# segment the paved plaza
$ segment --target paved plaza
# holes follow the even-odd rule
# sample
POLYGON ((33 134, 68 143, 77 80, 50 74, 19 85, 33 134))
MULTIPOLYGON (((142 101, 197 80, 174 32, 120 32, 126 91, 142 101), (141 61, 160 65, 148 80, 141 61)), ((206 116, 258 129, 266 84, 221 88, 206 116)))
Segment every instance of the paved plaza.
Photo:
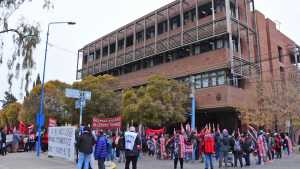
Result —
MULTIPOLYGON (((9 154, 4 157, 0 156, 0 169, 76 169, 75 164, 76 163, 57 158, 48 158, 44 153, 39 160, 36 158, 34 153, 16 153, 14 154, 9 154)), ((247 168, 264 169, 299 169, 300 163, 300 154, 295 154, 290 157, 279 160, 275 160, 271 163, 264 165, 259 166, 253 165, 247 168)), ((151 159, 146 157, 138 163, 138 169, 173 169, 173 161, 160 161, 151 159)), ((204 165, 199 162, 184 164, 184 169, 204 169, 204 165)), ((124 164, 118 164, 118 169, 124 169, 124 164)), ((216 165, 215 168, 219 168, 216 165)))

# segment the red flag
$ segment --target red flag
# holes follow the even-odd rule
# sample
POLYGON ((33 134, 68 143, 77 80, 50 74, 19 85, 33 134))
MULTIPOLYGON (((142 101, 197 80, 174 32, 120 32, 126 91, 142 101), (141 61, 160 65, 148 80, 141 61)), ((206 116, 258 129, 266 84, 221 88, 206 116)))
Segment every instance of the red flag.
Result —
POLYGON ((26 134, 27 133, 27 129, 25 123, 22 121, 20 121, 19 124, 19 130, 21 134, 26 134))

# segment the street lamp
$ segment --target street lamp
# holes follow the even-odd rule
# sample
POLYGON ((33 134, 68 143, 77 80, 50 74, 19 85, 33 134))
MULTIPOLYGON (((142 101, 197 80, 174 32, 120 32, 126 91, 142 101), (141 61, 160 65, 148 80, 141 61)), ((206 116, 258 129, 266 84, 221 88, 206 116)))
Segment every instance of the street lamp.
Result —
POLYGON ((48 25, 46 41, 45 53, 43 67, 43 75, 41 87, 40 105, 40 110, 37 117, 38 127, 38 137, 37 152, 37 156, 38 158, 40 154, 41 142, 41 128, 43 124, 40 124, 44 122, 44 83, 45 77, 46 61, 47 57, 48 43, 50 27, 52 25, 59 24, 63 24, 74 25, 77 23, 73 22, 49 22, 48 25))

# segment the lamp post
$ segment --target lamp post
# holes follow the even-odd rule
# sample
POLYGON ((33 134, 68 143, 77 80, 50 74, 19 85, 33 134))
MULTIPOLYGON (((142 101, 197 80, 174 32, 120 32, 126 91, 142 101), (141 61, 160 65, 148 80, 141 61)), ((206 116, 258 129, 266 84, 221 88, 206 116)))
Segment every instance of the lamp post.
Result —
POLYGON ((50 27, 52 25, 59 24, 63 24, 74 25, 77 23, 73 22, 50 22, 49 24, 48 22, 48 27, 47 31, 46 42, 45 53, 43 67, 43 75, 41 87, 40 105, 40 110, 37 117, 38 127, 38 136, 37 153, 37 157, 41 156, 40 155, 41 141, 41 129, 43 125, 44 124, 40 124, 44 122, 42 119, 44 119, 44 83, 45 77, 46 61, 47 57, 48 43, 50 27))

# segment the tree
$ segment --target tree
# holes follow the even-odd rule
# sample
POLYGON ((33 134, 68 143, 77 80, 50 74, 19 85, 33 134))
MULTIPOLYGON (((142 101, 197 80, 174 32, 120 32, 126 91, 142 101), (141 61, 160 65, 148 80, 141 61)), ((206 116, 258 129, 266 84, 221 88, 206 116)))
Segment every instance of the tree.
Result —
POLYGON ((19 114, 22 108, 22 105, 20 103, 14 102, 9 104, 8 104, 4 109, 0 111, 0 126, 9 126, 13 127, 18 125, 19 118, 19 114))
MULTIPOLYGON (((118 86, 119 82, 115 77, 108 75, 101 76, 89 76, 85 78, 79 82, 75 82, 71 87, 81 90, 91 91, 92 97, 90 101, 87 101, 86 107, 84 109, 84 116, 83 121, 87 123, 91 123, 93 117, 113 117, 120 114, 120 110, 121 96, 120 92, 115 92, 118 86)), ((72 122, 74 123, 78 122, 79 116, 79 110, 72 110, 73 114, 72 122)), ((75 102, 73 99, 69 104, 70 107, 74 109, 75 107, 75 102)))
MULTIPOLYGON (((45 100, 44 104, 45 106, 45 110, 46 122, 49 117, 52 117, 58 120, 58 123, 62 123, 69 122, 71 118, 71 116, 68 105, 67 104, 67 99, 65 96, 65 88, 69 87, 71 86, 67 84, 59 81, 50 81, 45 84, 45 100)), ((35 119, 36 115, 40 110, 40 103, 41 85, 38 85, 34 88, 33 88, 28 97, 25 98, 23 104, 23 109, 20 115, 20 119, 26 123, 28 124, 31 123, 35 123, 35 119)))
POLYGON ((127 123, 132 121, 137 124, 142 124, 151 127, 165 127, 166 125, 170 125, 181 122, 184 122, 185 120, 186 107, 185 106, 188 101, 189 93, 188 87, 174 80, 169 80, 166 78, 158 76, 152 76, 148 81, 147 85, 138 89, 129 89, 123 92, 122 99, 122 116, 127 123))
MULTIPOLYGON (((7 58, 7 66, 9 70, 8 77, 8 83, 11 89, 13 77, 19 78, 20 72, 21 71, 25 72, 24 75, 25 83, 25 91, 28 92, 28 87, 30 80, 31 75, 31 71, 34 67, 35 63, 33 56, 33 51, 36 47, 40 40, 40 31, 39 24, 28 24, 22 16, 20 16, 20 23, 13 23, 13 24, 9 22, 12 15, 15 17, 17 11, 23 6, 31 2, 33 0, 0 0, 0 54, 0 66, 3 62, 3 57, 7 58), (9 46, 9 37, 13 46, 13 50, 11 54, 5 54, 3 50, 9 46), (6 35, 8 36, 1 36, 6 35)), ((53 7, 50 0, 44 0, 43 8, 48 8, 53 7)))
POLYGON ((247 104, 238 108, 242 115, 242 121, 247 124, 252 124, 258 126, 265 127, 271 129, 276 129, 284 130, 287 121, 299 121, 300 115, 300 104, 299 106, 300 98, 300 90, 298 82, 296 79, 280 79, 282 80, 264 81, 256 81, 254 85, 248 86, 246 93, 247 98, 246 99, 247 104))
POLYGON ((4 102, 3 107, 5 107, 10 104, 16 102, 17 100, 13 94, 9 92, 6 91, 4 94, 5 94, 4 98, 4 102))

